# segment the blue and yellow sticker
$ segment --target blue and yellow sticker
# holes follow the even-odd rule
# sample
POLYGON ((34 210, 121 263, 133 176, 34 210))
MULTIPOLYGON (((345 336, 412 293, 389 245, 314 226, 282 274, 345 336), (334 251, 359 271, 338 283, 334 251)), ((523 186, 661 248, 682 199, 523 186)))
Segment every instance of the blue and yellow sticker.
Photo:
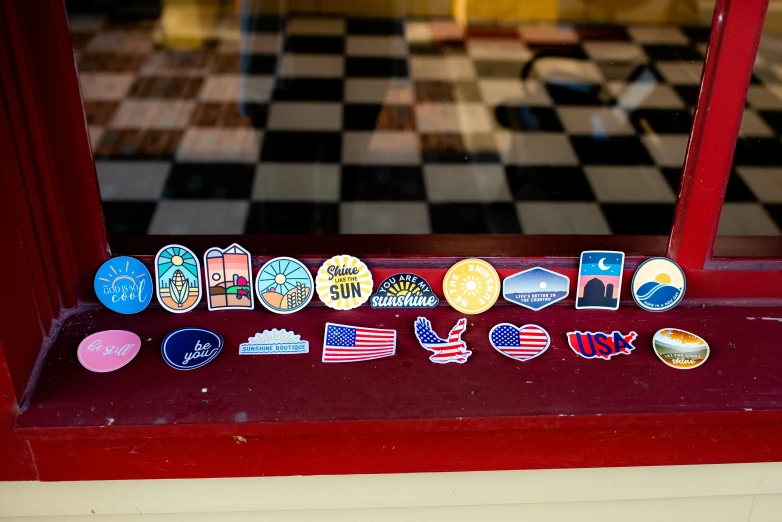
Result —
POLYGON ((647 311, 660 312, 670 310, 679 304, 683 298, 686 288, 686 280, 683 270, 673 261, 667 258, 658 257, 649 259, 640 264, 633 277, 631 284, 632 297, 638 306, 647 311))

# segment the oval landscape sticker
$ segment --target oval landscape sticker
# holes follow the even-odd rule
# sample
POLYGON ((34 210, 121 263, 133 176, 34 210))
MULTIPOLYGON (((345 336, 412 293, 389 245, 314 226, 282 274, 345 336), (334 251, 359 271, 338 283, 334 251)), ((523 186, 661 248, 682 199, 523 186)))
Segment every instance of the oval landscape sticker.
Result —
POLYGON ((690 369, 695 368, 703 364, 711 353, 708 343, 700 336, 675 328, 667 328, 657 331, 653 338, 653 348, 657 356, 668 366, 678 369, 690 369))

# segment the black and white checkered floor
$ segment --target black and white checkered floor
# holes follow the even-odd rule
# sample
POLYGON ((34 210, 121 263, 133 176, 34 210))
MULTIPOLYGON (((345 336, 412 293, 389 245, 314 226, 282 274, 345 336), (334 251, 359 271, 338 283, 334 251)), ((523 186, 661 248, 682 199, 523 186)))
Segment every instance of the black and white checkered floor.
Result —
MULTIPOLYGON (((155 22, 113 23, 94 18, 72 17, 72 32, 109 233, 193 234, 272 233, 428 233, 665 234, 669 232, 708 36, 708 27, 535 25, 461 28, 450 20, 413 20, 247 16, 219 23, 204 44, 192 50, 176 50, 157 44, 155 22)), ((782 39, 764 38, 753 78, 720 228, 722 234, 780 235, 782 218, 782 39)))

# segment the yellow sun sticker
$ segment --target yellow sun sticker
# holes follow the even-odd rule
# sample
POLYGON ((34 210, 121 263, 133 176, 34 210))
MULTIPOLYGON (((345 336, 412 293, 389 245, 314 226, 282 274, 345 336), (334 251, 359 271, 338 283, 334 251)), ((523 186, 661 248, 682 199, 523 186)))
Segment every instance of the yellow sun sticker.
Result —
POLYGON ((327 260, 319 269, 316 276, 316 290, 320 299, 329 307, 338 310, 349 310, 359 307, 368 300, 372 292, 373 284, 372 276, 365 264, 357 258, 347 255, 339 255, 327 260))
POLYGON ((465 314, 479 314, 491 308, 499 297, 501 287, 499 277, 495 269, 488 263, 480 259, 471 258, 460 261, 453 265, 447 272, 443 282, 443 292, 450 305, 455 309, 465 314))

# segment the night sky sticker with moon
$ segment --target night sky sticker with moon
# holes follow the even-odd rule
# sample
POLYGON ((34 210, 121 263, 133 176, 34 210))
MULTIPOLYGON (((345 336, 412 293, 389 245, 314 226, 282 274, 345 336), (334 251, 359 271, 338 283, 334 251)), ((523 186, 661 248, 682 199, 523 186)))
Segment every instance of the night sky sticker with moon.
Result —
POLYGON ((373 284, 372 276, 368 268, 360 259, 347 255, 339 255, 331 258, 323 263, 316 274, 316 289, 320 299, 329 307, 338 310, 349 310, 359 307, 369 299, 372 292, 373 284))
POLYGON ((377 290, 371 297, 370 304, 372 308, 433 308, 438 305, 439 299, 434 293, 429 284, 423 277, 410 273, 400 273, 388 277, 379 285, 377 290))
POLYGON ((624 252, 608 251, 584 251, 581 255, 577 288, 576 309, 600 309, 617 310, 619 305, 624 258, 624 252))
POLYGON ((681 268, 672 260, 665 258, 651 258, 640 264, 633 277, 631 287, 633 298, 640 308, 649 311, 660 312, 670 310, 680 303, 683 298, 686 286, 685 276, 681 268))
POLYGON ((278 314, 290 314, 303 308, 311 301, 313 288, 313 280, 309 270, 298 260, 288 257, 278 257, 269 261, 262 266, 257 275, 255 284, 259 302, 267 309, 278 314))
POLYGON ((107 308, 122 314, 135 314, 145 309, 151 301, 153 292, 152 282, 150 273, 141 262, 133 258, 124 256, 110 259, 99 268, 94 279, 94 289, 98 298, 107 308))
POLYGON ((449 304, 455 309, 464 314, 480 314, 493 306, 500 294, 500 279, 495 269, 487 262, 480 259, 470 258, 458 262, 449 269, 443 281, 443 292, 449 304))
POLYGON ((180 245, 173 244, 163 247, 157 254, 155 260, 155 270, 157 293, 158 300, 162 307, 174 313, 184 313, 193 309, 199 302, 201 298, 201 268, 198 259, 189 249, 180 245))

